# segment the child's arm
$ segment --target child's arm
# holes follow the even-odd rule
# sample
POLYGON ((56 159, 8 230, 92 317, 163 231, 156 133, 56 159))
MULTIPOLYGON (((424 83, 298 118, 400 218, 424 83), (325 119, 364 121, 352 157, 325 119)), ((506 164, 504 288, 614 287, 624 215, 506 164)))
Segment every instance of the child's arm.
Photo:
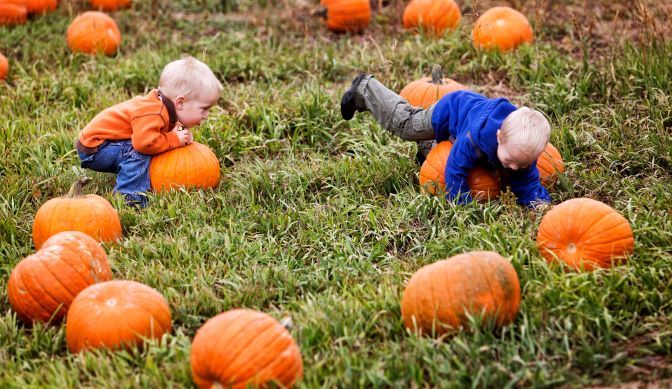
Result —
POLYGON ((481 113, 478 108, 482 106, 487 100, 485 97, 470 91, 457 91, 448 94, 441 98, 434 108, 434 112, 432 116, 432 125, 435 131, 435 137, 437 142, 441 142, 450 138, 450 128, 455 133, 461 133, 462 128, 471 112, 477 116, 481 113))
POLYGON ((132 130, 132 137, 131 137, 133 148, 137 151, 144 154, 153 155, 177 148, 185 145, 187 135, 181 137, 175 128, 169 132, 161 132, 166 124, 161 115, 155 114, 150 114, 133 118, 131 122, 132 130))
POLYGON ((510 184, 512 192, 516 195, 518 204, 530 207, 536 202, 543 202, 550 203, 551 200, 550 195, 546 189, 541 185, 538 170, 535 163, 526 168, 515 171, 510 175, 510 184))
POLYGON ((472 201, 471 192, 467 182, 467 177, 470 171, 476 164, 478 157, 476 150, 469 140, 464 137, 458 139, 453 145, 447 162, 445 171, 446 191, 446 199, 450 201, 456 198, 461 205, 472 201))

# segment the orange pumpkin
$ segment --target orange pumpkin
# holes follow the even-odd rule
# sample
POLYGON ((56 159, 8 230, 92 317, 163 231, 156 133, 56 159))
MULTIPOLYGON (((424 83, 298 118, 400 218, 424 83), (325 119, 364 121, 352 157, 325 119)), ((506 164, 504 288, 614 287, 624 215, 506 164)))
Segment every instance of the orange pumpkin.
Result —
POLYGON ((557 149, 549 142, 540 156, 537 160, 537 165, 542 185, 547 187, 553 184, 557 181, 559 173, 565 172, 562 157, 557 149))
POLYGON ((326 26, 331 30, 338 32, 360 32, 366 29, 370 23, 371 15, 371 8, 369 0, 321 0, 321 4, 326 10, 326 26))
POLYGON ((9 71, 9 64, 8 60, 4 55, 0 53, 0 81, 4 80, 7 78, 9 71))
POLYGON ((171 315, 169 307, 163 296, 151 287, 134 281, 114 280, 93 285, 88 287, 78 294, 72 303, 67 314, 66 325, 66 340, 70 351, 74 353, 92 349, 105 348, 115 350, 143 345, 144 339, 159 339, 166 333, 171 332, 171 315))
POLYGON ((122 8, 128 8, 131 4, 131 0, 91 0, 91 4, 93 8, 102 10, 107 11, 115 11, 122 8))
POLYGON ((64 317, 75 296, 89 285, 111 279, 111 272, 106 253, 99 243, 86 234, 76 231, 66 231, 54 235, 48 239, 36 253, 25 258, 15 266, 9 278, 8 287, 9 302, 19 318, 26 324, 31 324, 36 321, 45 323, 51 321, 58 322, 64 317))
POLYGON ((272 317, 264 313, 246 309, 235 309, 220 314, 208 320, 197 332, 192 343, 191 356, 192 378, 199 388, 222 387, 231 388, 262 387, 290 387, 303 376, 303 367, 300 350, 287 329, 272 317))
POLYGON ((437 37, 441 37, 446 31, 455 29, 461 20, 461 12, 457 3, 453 0, 412 0, 406 7, 403 16, 403 25, 405 29, 420 30, 425 31, 437 37))
POLYGON ((2 0, 0 3, 0 25, 8 25, 21 24, 26 22, 28 13, 26 5, 26 0, 2 0))
POLYGON ((401 90, 400 96, 404 98, 412 105, 426 109, 447 94, 459 90, 467 90, 468 88, 461 84, 449 78, 442 78, 441 67, 436 64, 432 72, 432 77, 424 77, 410 83, 401 90))
POLYGON ((220 169, 219 162, 215 154, 206 145, 194 142, 189 145, 168 151, 152 157, 149 170, 151 186, 155 192, 162 192, 181 187, 192 188, 211 188, 215 187, 219 184, 220 174, 220 169))
POLYGON ((57 8, 58 4, 58 0, 27 0, 26 3, 27 11, 30 13, 44 13, 49 11, 53 11, 57 8))
MULTIPOLYGON (((433 195, 445 192, 446 183, 445 180, 445 168, 452 146, 451 141, 443 141, 434 147, 428 155, 420 170, 419 178, 421 189, 433 195)), ((492 172, 481 166, 477 166, 471 170, 467 178, 467 183, 471 190, 472 197, 480 201, 486 201, 494 199, 498 197, 500 193, 500 178, 496 173, 492 172)))
POLYGON ((72 22, 68 28, 66 35, 68 45, 73 52, 80 52, 90 54, 102 54, 110 55, 116 52, 121 42, 121 34, 115 21, 110 17, 104 13, 95 11, 87 11, 77 16, 72 22))
POLYGON ((120 239, 122 235, 120 219, 116 211, 106 199, 94 194, 82 195, 82 188, 92 179, 84 177, 73 184, 68 194, 62 197, 50 199, 40 207, 36 213, 32 231, 35 246, 38 250, 47 239, 58 232, 67 231, 78 231, 86 233, 101 242, 111 242, 120 239))
POLYGON ((550 263, 560 260, 574 269, 590 271, 596 268, 607 268, 627 262, 627 255, 634 250, 634 242, 633 233, 628 221, 614 209, 599 201, 587 198, 574 198, 566 201, 554 207, 542 218, 537 236, 537 246, 543 257, 550 263))
POLYGON ((468 327, 469 321, 468 316, 482 315, 482 320, 500 327, 511 323, 517 314, 521 300, 520 286, 517 274, 512 265, 499 254, 489 251, 475 251, 454 256, 423 267, 412 276, 404 291, 401 306, 402 318, 408 329, 429 335, 442 335, 456 330, 462 327, 468 327))
POLYGON ((493 7, 481 15, 476 22, 472 32, 472 39, 474 46, 478 49, 497 49, 500 51, 506 51, 514 49, 525 43, 531 43, 533 40, 533 31, 526 17, 521 13, 509 7, 493 7))

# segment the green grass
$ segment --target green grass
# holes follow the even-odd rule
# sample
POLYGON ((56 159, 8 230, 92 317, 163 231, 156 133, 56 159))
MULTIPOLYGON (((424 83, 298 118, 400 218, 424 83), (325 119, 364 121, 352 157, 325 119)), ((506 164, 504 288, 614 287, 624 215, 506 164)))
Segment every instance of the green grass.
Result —
POLYGON ((304 387, 438 386, 442 387, 575 386, 669 379, 672 375, 672 43, 667 37, 593 49, 585 39, 572 53, 558 46, 554 37, 574 34, 570 20, 538 28, 536 45, 505 55, 476 52, 468 40, 471 17, 464 17, 461 30, 438 41, 405 34, 397 28, 399 3, 388 5, 365 36, 332 35, 316 20, 287 15, 283 2, 216 1, 138 3, 114 15, 124 33, 123 49, 113 57, 91 57, 69 53, 64 40, 65 29, 79 7, 62 4, 58 11, 13 28, 0 27, 0 51, 11 60, 10 82, 0 85, 0 311, 0 387, 47 386, 179 387, 192 385, 189 363, 190 340, 205 319, 237 306, 258 309, 279 318, 291 314, 305 367, 304 387), (459 207, 419 194, 413 145, 388 135, 366 113, 347 123, 340 118, 339 98, 357 71, 367 70, 395 90, 428 73, 435 62, 442 65, 448 76, 486 93, 501 82, 514 102, 537 107, 549 115, 553 127, 552 142, 562 153, 567 170, 552 194, 554 203, 584 195, 606 202, 628 218, 635 233, 635 250, 627 266, 587 274, 567 273, 547 265, 534 246, 539 215, 504 201, 459 207), (31 235, 33 217, 41 204, 68 191, 70 183, 84 172, 95 177, 88 191, 109 197, 121 215, 125 238, 118 245, 106 245, 115 278, 137 280, 158 289, 171 304, 174 332, 142 352, 98 352, 72 356, 66 349, 63 326, 24 328, 11 311, 5 292, 12 266, 34 251, 31 235), (136 213, 110 194, 115 177, 81 170, 71 144, 78 132, 100 109, 153 88, 165 63, 189 53, 207 62, 225 85, 221 101, 194 136, 214 150, 222 165, 223 179, 217 189, 152 196, 150 208, 136 213), (400 318, 400 300, 406 280, 421 266, 469 250, 495 250, 510 260, 518 272, 522 290, 522 309, 513 324, 495 332, 476 330, 437 341, 407 333, 400 318))

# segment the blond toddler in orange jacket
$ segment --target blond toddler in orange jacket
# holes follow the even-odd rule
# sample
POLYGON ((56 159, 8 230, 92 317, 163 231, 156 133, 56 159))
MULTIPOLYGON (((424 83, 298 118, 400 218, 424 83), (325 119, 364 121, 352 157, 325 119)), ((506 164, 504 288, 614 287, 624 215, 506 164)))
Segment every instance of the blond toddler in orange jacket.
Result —
POLYGON ((76 146, 82 167, 96 171, 115 173, 117 177, 114 191, 123 194, 129 204, 143 206, 147 204, 146 192, 150 190, 149 171, 149 164, 153 155, 184 146, 193 141, 193 135, 189 129, 198 125, 207 118, 210 109, 218 100, 223 87, 208 66, 192 57, 187 57, 170 63, 162 71, 158 89, 154 89, 144 96, 138 96, 106 109, 95 116, 80 133, 76 141, 76 146))

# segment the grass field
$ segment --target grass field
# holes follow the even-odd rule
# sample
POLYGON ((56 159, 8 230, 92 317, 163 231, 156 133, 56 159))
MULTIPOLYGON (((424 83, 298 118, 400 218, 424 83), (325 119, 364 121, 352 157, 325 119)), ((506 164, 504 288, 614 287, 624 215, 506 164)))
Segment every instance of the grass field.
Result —
POLYGON ((10 80, 0 84, 0 387, 180 387, 193 385, 189 366, 190 341, 203 321, 230 308, 249 307, 280 317, 291 315, 305 366, 303 387, 437 387, 584 386, 651 382, 672 385, 672 42, 669 38, 670 5, 655 3, 562 1, 519 5, 530 18, 537 34, 535 44, 506 55, 478 52, 470 46, 471 10, 485 11, 491 2, 458 1, 465 11, 460 30, 437 41, 400 30, 401 2, 393 2, 375 13, 371 28, 363 35, 335 35, 309 14, 316 2, 300 1, 153 0, 113 14, 124 36, 120 53, 107 58, 70 54, 64 39, 65 29, 84 3, 63 1, 57 11, 12 28, 0 27, 0 50, 11 62, 10 80), (635 236, 635 250, 627 265, 607 271, 575 273, 548 266, 536 249, 534 240, 541 214, 514 205, 509 196, 486 205, 457 206, 419 193, 414 145, 391 137, 366 113, 347 123, 340 118, 339 98, 354 75, 365 69, 397 92, 410 81, 428 74, 435 63, 441 64, 447 76, 490 96, 504 96, 548 113, 553 129, 551 140, 565 159, 566 171, 552 191, 553 203, 584 195, 608 203, 630 220, 635 236), (142 352, 97 352, 74 356, 67 351, 64 326, 24 328, 11 311, 5 292, 12 267, 34 251, 30 228, 36 211, 48 199, 65 194, 73 180, 84 173, 95 178, 88 190, 110 199, 120 213, 125 238, 117 245, 106 245, 115 278, 143 282, 159 290, 171 304, 174 332, 142 352), (212 148, 221 162, 223 177, 218 189, 151 196, 149 208, 137 213, 111 194, 115 176, 81 170, 72 142, 80 129, 101 109, 156 87, 162 66, 187 53, 207 62, 225 85, 221 100, 195 134, 196 140, 212 148), (400 300, 406 280, 421 266, 470 250, 495 250, 511 261, 521 280, 522 305, 514 324, 495 332, 476 330, 437 340, 407 333, 400 316, 400 300))

